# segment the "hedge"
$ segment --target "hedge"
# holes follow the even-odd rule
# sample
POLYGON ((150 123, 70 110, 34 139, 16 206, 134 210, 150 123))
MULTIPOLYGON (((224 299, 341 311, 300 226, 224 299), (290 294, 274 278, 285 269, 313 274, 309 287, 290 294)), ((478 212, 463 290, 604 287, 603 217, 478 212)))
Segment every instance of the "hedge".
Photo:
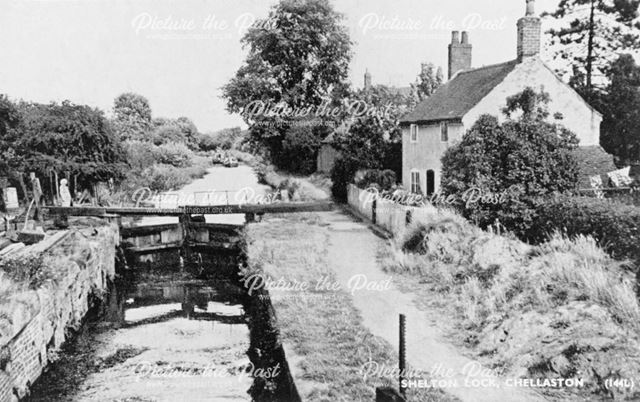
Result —
POLYGON ((640 208, 605 199, 582 196, 559 195, 545 200, 537 209, 534 221, 525 237, 535 241, 544 241, 556 228, 572 237, 579 234, 593 236, 598 242, 600 246, 616 259, 629 259, 636 262, 640 262, 640 208))

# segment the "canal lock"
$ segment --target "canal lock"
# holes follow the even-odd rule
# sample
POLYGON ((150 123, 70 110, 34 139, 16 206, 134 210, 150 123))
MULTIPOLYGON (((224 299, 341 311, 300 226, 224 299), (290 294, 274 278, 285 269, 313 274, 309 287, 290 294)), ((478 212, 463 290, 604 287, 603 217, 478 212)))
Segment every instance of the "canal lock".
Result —
MULTIPOLYGON (((107 344, 120 336, 118 332, 129 331, 133 334, 152 334, 143 328, 182 319, 187 329, 178 329, 186 334, 184 342, 190 342, 188 322, 210 323, 212 340, 223 331, 228 338, 249 337, 244 352, 244 363, 232 365, 226 360, 243 362, 242 358, 226 356, 214 370, 224 370, 230 376, 243 376, 252 378, 249 382, 237 381, 233 387, 245 387, 240 390, 221 389, 221 396, 233 392, 253 401, 300 401, 280 340, 275 313, 267 290, 253 291, 250 296, 240 280, 239 269, 247 264, 244 226, 216 224, 182 219, 179 224, 121 227, 121 244, 116 254, 117 277, 110 284, 107 294, 94 299, 94 305, 80 331, 68 341, 61 352, 61 357, 34 385, 29 400, 94 399, 86 389, 93 389, 97 400, 109 399, 99 391, 119 386, 127 389, 112 394, 119 398, 144 397, 145 389, 135 385, 126 385, 119 374, 107 375, 100 372, 127 370, 142 377, 172 373, 182 370, 185 381, 178 381, 176 386, 190 387, 187 377, 205 376, 209 366, 196 354, 192 356, 198 369, 186 363, 190 356, 176 357, 175 361, 162 357, 150 362, 153 367, 141 366, 137 361, 150 352, 140 345, 118 349, 107 357, 96 345, 107 344), (158 309, 153 315, 140 312, 158 309)), ((216 395, 216 390, 206 390, 199 385, 180 393, 185 397, 191 392, 201 395, 216 395)), ((163 378, 149 378, 149 384, 158 384, 163 378)), ((151 394, 148 400, 156 400, 151 394)))

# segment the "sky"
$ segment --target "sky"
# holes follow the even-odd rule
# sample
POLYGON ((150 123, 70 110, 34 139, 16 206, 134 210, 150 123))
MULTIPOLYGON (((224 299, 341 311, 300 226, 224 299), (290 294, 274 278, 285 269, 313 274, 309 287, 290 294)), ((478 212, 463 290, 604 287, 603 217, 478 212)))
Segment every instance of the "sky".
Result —
MULTIPOLYGON (((124 92, 137 92, 149 99, 154 117, 190 117, 203 133, 243 124, 241 118, 226 111, 221 89, 241 66, 247 53, 239 41, 249 25, 266 16, 276 0, 0 0, 0 91, 11 98, 39 102, 67 100, 100 108, 110 115, 114 98, 124 92)), ((442 67, 446 77, 447 49, 452 30, 467 30, 473 47, 473 66, 478 67, 514 59, 516 51, 516 21, 525 14, 525 0, 332 0, 333 7, 342 14, 354 45, 349 77, 355 87, 362 87, 364 70, 369 69, 374 84, 407 86, 416 79, 422 62, 430 62, 442 67)), ((559 0, 536 0, 536 12, 553 11, 559 0)), ((543 49, 543 59, 551 55, 543 49)))

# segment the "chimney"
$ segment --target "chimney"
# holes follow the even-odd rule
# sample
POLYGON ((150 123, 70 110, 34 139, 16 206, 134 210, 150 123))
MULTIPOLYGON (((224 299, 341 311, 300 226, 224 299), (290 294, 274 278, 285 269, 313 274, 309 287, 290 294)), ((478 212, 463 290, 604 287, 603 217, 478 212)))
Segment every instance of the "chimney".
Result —
POLYGON ((368 71, 368 69, 367 69, 364 75, 364 88, 365 90, 369 90, 371 87, 371 75, 368 71))
POLYGON ((535 0, 526 0, 526 13, 524 17, 518 20, 517 25, 517 31, 518 35, 517 42, 517 59, 521 62, 526 58, 539 55, 541 43, 541 20, 535 13, 535 0))
POLYGON ((452 76, 459 71, 471 68, 472 56, 472 46, 469 42, 468 33, 465 31, 462 32, 462 41, 460 41, 459 31, 453 31, 451 44, 449 46, 449 57, 448 66, 449 70, 448 75, 449 80, 452 76))

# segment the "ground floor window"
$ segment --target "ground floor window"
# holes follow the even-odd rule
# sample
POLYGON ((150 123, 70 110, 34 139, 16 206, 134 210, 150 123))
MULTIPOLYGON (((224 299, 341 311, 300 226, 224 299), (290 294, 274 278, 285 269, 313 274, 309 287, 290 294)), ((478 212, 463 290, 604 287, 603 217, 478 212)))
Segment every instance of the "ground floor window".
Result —
POLYGON ((418 171, 412 171, 411 174, 411 189, 410 189, 412 193, 421 193, 420 182, 420 175, 418 171))

